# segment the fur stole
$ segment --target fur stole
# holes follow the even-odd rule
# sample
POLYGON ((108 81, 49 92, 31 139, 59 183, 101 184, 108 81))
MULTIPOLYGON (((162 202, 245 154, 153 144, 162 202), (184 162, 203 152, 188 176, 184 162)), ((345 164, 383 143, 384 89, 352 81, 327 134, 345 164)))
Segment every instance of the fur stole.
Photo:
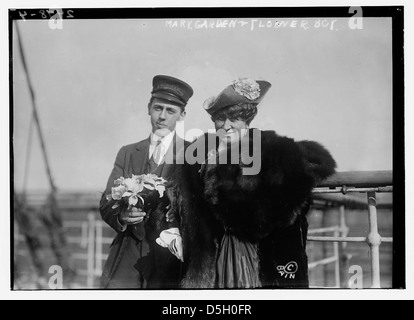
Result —
MULTIPOLYGON (((217 250, 225 228, 230 230, 241 239, 256 243, 282 229, 292 225, 309 198, 313 187, 319 182, 334 173, 336 164, 329 151, 320 144, 313 141, 302 141, 296 142, 290 138, 280 136, 272 131, 261 131, 261 143, 254 146, 251 133, 249 137, 249 155, 259 152, 261 164, 260 172, 255 175, 244 175, 243 150, 237 145, 227 149, 228 157, 233 152, 232 148, 239 148, 241 162, 237 164, 226 164, 184 165, 177 170, 177 198, 184 244, 184 253, 187 272, 182 285, 187 288, 213 288, 215 281, 215 265, 217 250)), ((205 135, 203 139, 199 139, 196 143, 206 144, 209 136, 205 135)))

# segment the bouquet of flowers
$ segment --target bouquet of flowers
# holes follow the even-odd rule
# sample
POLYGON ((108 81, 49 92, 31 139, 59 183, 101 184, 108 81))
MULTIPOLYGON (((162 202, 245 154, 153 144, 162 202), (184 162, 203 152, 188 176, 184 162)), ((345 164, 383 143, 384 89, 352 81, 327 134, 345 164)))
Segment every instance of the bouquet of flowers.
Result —
MULTIPOLYGON (((125 207, 129 208, 135 206, 141 208, 146 212, 153 210, 152 205, 156 205, 158 198, 163 198, 166 188, 167 180, 154 174, 145 174, 141 175, 134 175, 130 178, 121 177, 115 180, 114 182, 116 186, 111 188, 111 194, 106 196, 107 200, 116 200, 111 209, 115 209, 119 207, 125 207)), ((162 231, 156 241, 156 243, 162 247, 169 249, 172 254, 176 256, 179 260, 183 261, 183 249, 182 240, 179 229, 168 227, 168 229, 162 231)), ((146 216, 147 220, 149 215, 146 216)))
POLYGON ((115 209, 121 206, 126 206, 130 207, 134 206, 143 208, 146 203, 145 199, 148 197, 153 197, 156 195, 162 198, 165 192, 167 180, 166 180, 153 174, 134 175, 130 178, 121 177, 113 182, 117 185, 111 189, 111 194, 106 196, 108 200, 114 200, 116 201, 112 208, 115 209))

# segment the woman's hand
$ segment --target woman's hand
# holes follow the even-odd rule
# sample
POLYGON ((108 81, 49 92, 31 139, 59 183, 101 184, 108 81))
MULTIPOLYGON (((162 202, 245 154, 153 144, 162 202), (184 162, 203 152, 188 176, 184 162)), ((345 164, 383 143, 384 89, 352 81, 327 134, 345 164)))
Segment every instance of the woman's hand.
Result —
POLYGON ((172 208, 171 204, 166 207, 167 211, 168 210, 166 214, 166 221, 171 223, 175 222, 176 218, 175 220, 175 209, 172 208))
POLYGON ((171 187, 166 189, 166 194, 170 204, 166 206, 167 213, 166 214, 166 221, 170 223, 172 223, 176 221, 176 215, 178 214, 177 205, 177 190, 175 187, 171 187))

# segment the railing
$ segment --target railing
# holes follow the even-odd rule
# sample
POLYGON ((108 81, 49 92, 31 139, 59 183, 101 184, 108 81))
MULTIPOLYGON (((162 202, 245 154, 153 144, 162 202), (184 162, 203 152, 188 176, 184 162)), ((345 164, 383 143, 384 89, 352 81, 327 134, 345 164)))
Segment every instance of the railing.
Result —
POLYGON ((313 190, 314 200, 323 202, 327 205, 335 205, 339 207, 340 213, 340 225, 336 226, 309 230, 308 241, 334 242, 334 255, 309 264, 310 270, 317 266, 335 263, 335 287, 340 287, 340 268, 339 243, 342 243, 342 249, 345 249, 346 242, 352 242, 367 243, 369 247, 371 263, 372 288, 381 288, 380 269, 380 253, 379 251, 381 243, 393 241, 392 237, 381 237, 378 231, 377 198, 375 193, 384 192, 392 192, 393 188, 392 171, 375 171, 363 172, 341 172, 334 175, 326 180, 313 190), (361 208, 367 209, 369 221, 369 233, 367 237, 347 237, 349 230, 345 222, 346 207, 361 208), (357 193, 367 193, 366 202, 346 197, 347 193, 357 193), (331 231, 334 236, 319 236, 314 234, 326 233, 331 231), (339 198, 331 195, 343 193, 343 196, 339 198))
MULTIPOLYGON (((76 275, 72 283, 64 282, 65 288, 98 288, 103 266, 108 256, 107 252, 107 248, 112 241, 116 233, 100 218, 98 205, 100 197, 100 193, 82 192, 72 192, 70 193, 58 193, 58 199, 59 207, 63 214, 63 228, 66 234, 66 241, 71 250, 70 256, 76 275)), ((47 271, 49 265, 56 263, 56 259, 50 251, 50 240, 47 235, 41 222, 40 215, 45 209, 46 201, 48 193, 40 191, 38 192, 32 192, 27 194, 26 203, 27 207, 32 209, 30 218, 34 223, 35 232, 40 235, 41 248, 46 270, 44 270, 46 278, 48 276, 47 271)), ((15 222, 14 227, 15 255, 17 255, 26 262, 27 257, 30 257, 24 236, 20 232, 19 224, 15 222)), ((24 278, 30 269, 30 265, 24 264, 16 266, 24 274, 24 278)), ((31 288, 37 284, 26 283, 31 288)))
POLYGON ((112 243, 112 237, 103 237, 103 229, 108 227, 105 222, 98 218, 94 212, 88 212, 88 221, 67 221, 63 224, 65 228, 72 227, 82 227, 82 233, 81 237, 68 237, 68 243, 78 243, 81 248, 87 249, 87 253, 74 253, 71 258, 75 259, 86 260, 87 264, 86 270, 78 268, 77 273, 87 277, 87 287, 92 288, 97 286, 96 279, 101 276, 103 268, 103 263, 107 260, 108 254, 103 252, 103 245, 112 243))
MULTIPOLYGON (((348 242, 365 243, 369 244, 372 275, 372 288, 380 288, 380 271, 379 250, 382 242, 392 242, 392 237, 381 237, 378 231, 377 208, 389 208, 391 204, 376 203, 376 193, 383 192, 392 192, 392 171, 372 171, 370 172, 339 172, 319 185, 313 190, 314 205, 321 208, 338 208, 339 216, 339 221, 338 225, 312 229, 309 230, 308 240, 317 243, 333 243, 333 255, 329 257, 325 256, 321 260, 309 262, 309 270, 330 264, 334 264, 335 287, 341 287, 341 271, 343 267, 343 261, 346 257, 345 249, 348 242), (347 209, 365 209, 369 218, 369 234, 365 237, 348 237, 349 229, 346 223, 346 217, 347 209), (350 193, 362 193, 367 193, 366 201, 349 196, 350 193), (333 234, 328 236, 322 234, 333 234)), ((106 246, 112 242, 115 232, 111 233, 110 228, 101 219, 98 213, 98 201, 100 197, 79 193, 78 194, 62 195, 58 198, 61 209, 66 212, 86 212, 81 220, 73 221, 68 218, 70 214, 65 215, 64 228, 74 228, 79 230, 80 236, 68 236, 67 241, 71 244, 77 245, 80 250, 71 254, 73 259, 86 261, 86 268, 76 270, 78 275, 86 276, 86 288, 98 288, 98 280, 102 272, 103 264, 107 258, 106 246)), ((28 200, 28 205, 42 206, 44 195, 34 195, 28 200)), ((25 241, 18 233, 14 235, 16 241, 25 241)))
POLYGON ((67 242, 71 244, 77 244, 82 249, 86 249, 86 253, 80 252, 76 252, 72 253, 72 259, 81 260, 86 260, 86 269, 77 269, 77 275, 87 276, 87 287, 90 288, 94 287, 95 283, 95 277, 99 276, 98 271, 95 266, 97 266, 100 260, 97 259, 98 255, 98 250, 103 248, 97 246, 98 243, 102 243, 102 240, 97 238, 96 225, 97 223, 94 212, 90 212, 87 216, 87 220, 83 221, 64 221, 64 228, 81 228, 81 237, 73 236, 67 236, 67 242))

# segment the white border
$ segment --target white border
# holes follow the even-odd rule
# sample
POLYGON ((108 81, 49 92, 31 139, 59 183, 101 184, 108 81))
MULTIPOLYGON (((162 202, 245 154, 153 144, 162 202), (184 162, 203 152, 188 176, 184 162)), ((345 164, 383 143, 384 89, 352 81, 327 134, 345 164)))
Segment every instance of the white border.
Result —
MULTIPOLYGON (((0 299, 24 300, 37 299, 59 300, 64 299, 79 299, 90 300, 94 299, 161 300, 166 300, 166 305, 174 300, 211 300, 243 299, 252 300, 262 299, 281 300, 322 299, 326 300, 349 299, 410 299, 414 297, 413 286, 413 277, 407 272, 407 290, 370 290, 264 290, 252 291, 248 290, 232 291, 133 291, 105 291, 99 290, 77 291, 10 291, 10 263, 4 263, 10 261, 10 229, 9 212, 5 209, 0 228, 0 262, 0 299)), ((171 2, 167 0, 159 1, 110 1, 104 0, 97 3, 83 0, 69 1, 56 0, 50 1, 15 1, 6 0, 1 2, 1 42, 2 47, 0 51, 2 66, 0 70, 9 70, 8 61, 8 8, 64 8, 147 7, 252 7, 251 2, 237 0, 237 5, 232 1, 197 1, 191 0, 171 2)), ((409 57, 413 57, 412 42, 412 27, 413 5, 408 1, 359 1, 358 3, 334 1, 319 1, 311 4, 301 1, 280 1, 276 3, 271 0, 257 0, 254 7, 299 6, 379 6, 404 5, 405 17, 405 78, 406 96, 405 105, 412 108, 406 108, 406 123, 411 123, 413 112, 412 102, 408 94, 412 86, 411 61, 409 57)), ((413 224, 413 207, 408 195, 414 194, 412 185, 413 171, 407 164, 406 169, 406 225, 407 265, 408 271, 412 269, 412 254, 413 232, 408 232, 413 224)), ((9 150, 9 141, 3 137, 9 137, 8 118, 9 74, 3 71, 2 77, 1 96, 3 100, 0 119, 5 122, 0 126, 1 134, 0 150, 9 150)), ((9 204, 10 198, 9 176, 10 170, 8 157, 3 156, 1 166, 6 171, 1 176, 4 183, 0 198, 0 204, 9 204)), ((410 145, 414 127, 406 124, 406 164, 414 162, 410 145)))

